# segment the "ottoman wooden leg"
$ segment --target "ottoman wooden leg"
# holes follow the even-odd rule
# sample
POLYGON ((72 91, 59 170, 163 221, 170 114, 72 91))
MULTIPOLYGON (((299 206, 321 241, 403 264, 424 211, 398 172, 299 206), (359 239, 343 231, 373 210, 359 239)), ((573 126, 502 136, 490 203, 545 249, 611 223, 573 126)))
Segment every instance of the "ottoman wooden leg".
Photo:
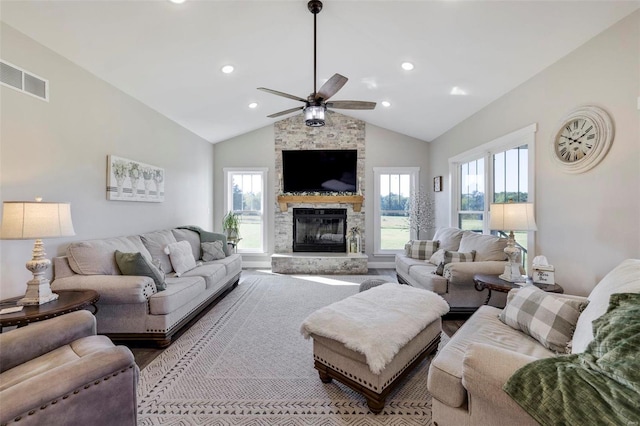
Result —
POLYGON ((375 414, 379 414, 384 409, 385 403, 386 398, 375 399, 368 397, 366 397, 367 405, 371 412, 375 414))
POLYGON ((318 371, 320 379, 322 382, 323 383, 330 383, 332 382, 332 378, 326 373, 322 371, 318 371))

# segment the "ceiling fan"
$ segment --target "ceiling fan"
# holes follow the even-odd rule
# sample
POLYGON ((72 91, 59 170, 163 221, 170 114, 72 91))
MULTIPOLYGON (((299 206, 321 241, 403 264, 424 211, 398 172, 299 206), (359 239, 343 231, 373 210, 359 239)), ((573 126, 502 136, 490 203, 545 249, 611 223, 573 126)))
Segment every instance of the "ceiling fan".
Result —
POLYGON ((314 16, 314 91, 306 99, 293 95, 262 87, 257 89, 276 95, 303 102, 304 106, 293 108, 269 115, 268 118, 273 118, 288 114, 299 110, 303 110, 305 119, 305 125, 313 127, 325 126, 325 113, 328 108, 360 110, 373 110, 377 104, 374 102, 347 100, 339 101, 328 101, 334 95, 345 85, 348 80, 347 78, 337 73, 335 74, 316 91, 317 72, 316 59, 316 19, 317 15, 322 9, 323 3, 319 0, 310 0, 308 3, 308 9, 314 16))

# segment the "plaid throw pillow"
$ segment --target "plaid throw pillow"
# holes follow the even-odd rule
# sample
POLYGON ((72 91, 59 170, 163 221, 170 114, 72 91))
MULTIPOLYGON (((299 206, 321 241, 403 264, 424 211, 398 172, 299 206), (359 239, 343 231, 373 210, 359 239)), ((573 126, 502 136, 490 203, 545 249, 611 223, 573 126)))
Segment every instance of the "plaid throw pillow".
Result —
POLYGON ((499 316, 501 321, 513 328, 524 332, 538 341, 547 348, 557 353, 570 353, 567 346, 571 340, 578 318, 588 302, 559 297, 550 293, 546 293, 532 284, 519 289, 511 291, 505 307, 499 316))
POLYGON ((425 260, 430 258, 437 249, 439 243, 438 241, 424 240, 413 240, 408 243, 408 247, 406 247, 407 255, 412 258, 416 259, 425 260))
POLYGON ((475 258, 476 251, 474 250, 465 253, 445 250, 444 255, 444 263, 446 264, 450 263, 463 262, 473 262, 475 258))
POLYGON ((431 257, 429 262, 438 265, 436 269, 433 273, 442 276, 444 272, 444 266, 449 263, 468 262, 473 262, 475 258, 476 250, 471 250, 473 251, 467 253, 444 250, 439 250, 431 257))

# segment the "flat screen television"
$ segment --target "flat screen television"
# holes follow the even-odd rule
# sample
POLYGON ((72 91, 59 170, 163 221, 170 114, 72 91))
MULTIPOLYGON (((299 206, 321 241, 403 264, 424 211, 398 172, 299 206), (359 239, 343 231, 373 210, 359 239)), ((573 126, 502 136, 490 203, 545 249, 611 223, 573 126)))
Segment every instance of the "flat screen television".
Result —
POLYGON ((283 192, 357 192, 357 150, 282 150, 283 172, 283 192))

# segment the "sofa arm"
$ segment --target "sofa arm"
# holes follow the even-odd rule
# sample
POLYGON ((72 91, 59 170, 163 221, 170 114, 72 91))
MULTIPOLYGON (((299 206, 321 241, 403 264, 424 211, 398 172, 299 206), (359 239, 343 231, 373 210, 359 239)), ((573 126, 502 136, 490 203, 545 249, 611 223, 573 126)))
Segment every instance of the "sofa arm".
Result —
POLYGON ((468 348, 463 361, 463 368, 462 383, 468 393, 471 409, 486 409, 503 412, 508 412, 517 418, 531 418, 502 388, 515 371, 527 364, 540 359, 506 349, 479 343, 471 343, 468 348))
POLYGON ((106 275, 81 275, 77 274, 69 277, 55 279, 51 285, 52 290, 66 290, 79 289, 86 290, 88 289, 97 291, 100 295, 99 304, 130 304, 145 303, 149 297, 157 292, 156 287, 152 278, 144 276, 106 275))
POLYGON ((31 324, 26 327, 16 329, 0 334, 0 372, 3 372, 49 352, 59 347, 70 343, 80 338, 96 334, 96 320, 90 312, 84 310, 74 312, 47 320, 31 324))
MULTIPOLYGON (((76 424, 85 424, 86 417, 96 419, 97 413, 109 416, 107 408, 113 405, 125 405, 124 398, 135 401, 135 390, 138 377, 138 368, 135 364, 134 358, 130 350, 123 346, 114 347, 100 350, 78 359, 46 370, 0 392, 2 406, 0 422, 4 425, 19 416, 24 416, 31 411, 43 417, 42 424, 62 424, 60 418, 73 419, 76 424), (87 400, 85 393, 95 393, 95 397, 87 400), (116 386, 123 383, 122 378, 131 385, 126 387, 116 386), (74 404, 74 399, 84 402, 84 404, 74 404), (65 413, 56 413, 56 409, 64 409, 65 413), (82 410, 75 414, 73 410, 82 410)), ((114 418, 118 414, 111 414, 114 418)))
POLYGON ((462 284, 467 283, 473 286, 473 276, 476 274, 502 274, 504 271, 504 267, 507 262, 505 261, 482 261, 478 262, 459 262, 446 264, 444 268, 443 276, 448 279, 450 283, 457 284, 462 284))

